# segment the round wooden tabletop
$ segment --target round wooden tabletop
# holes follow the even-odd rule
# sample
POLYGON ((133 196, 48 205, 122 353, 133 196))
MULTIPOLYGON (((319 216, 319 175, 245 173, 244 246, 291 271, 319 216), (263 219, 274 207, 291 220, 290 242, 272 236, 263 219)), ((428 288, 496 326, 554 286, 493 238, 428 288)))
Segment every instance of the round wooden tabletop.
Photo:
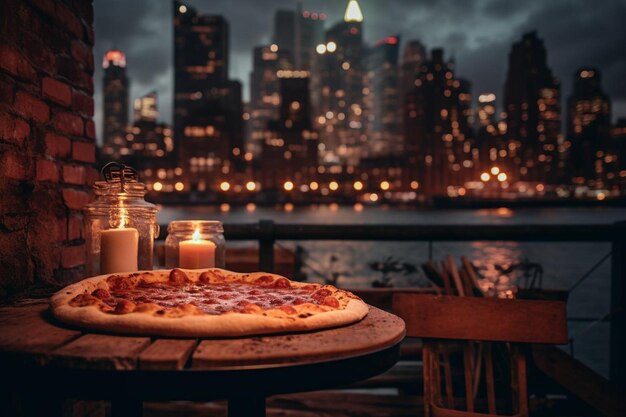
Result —
POLYGON ((312 332, 224 339, 199 339, 155 338, 102 334, 67 327, 55 321, 48 311, 47 300, 25 300, 18 304, 0 307, 0 364, 31 389, 34 381, 70 396, 104 399, 123 394, 143 399, 204 400, 233 397, 246 392, 254 392, 256 396, 330 388, 355 382, 385 372, 399 359, 399 344, 405 334, 404 322, 398 317, 373 307, 364 319, 351 325, 312 332))

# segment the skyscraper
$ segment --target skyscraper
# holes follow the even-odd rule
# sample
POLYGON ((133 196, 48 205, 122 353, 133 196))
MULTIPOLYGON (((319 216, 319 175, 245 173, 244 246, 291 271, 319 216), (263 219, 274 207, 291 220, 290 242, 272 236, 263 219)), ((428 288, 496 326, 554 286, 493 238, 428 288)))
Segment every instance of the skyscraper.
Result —
POLYGON ((279 118, 270 122, 264 136, 262 151, 262 168, 261 172, 263 188, 267 190, 277 190, 281 188, 286 180, 296 184, 308 183, 316 175, 318 148, 318 133, 312 128, 309 92, 309 78, 307 71, 282 70, 278 72, 281 99, 280 104, 279 118))
POLYGON ((108 157, 117 158, 120 156, 120 150, 126 146, 125 132, 128 121, 128 79, 126 76, 126 63, 125 54, 119 50, 110 50, 105 53, 102 66, 104 70, 103 89, 104 112, 103 119, 103 154, 108 157))
POLYGON ((545 182, 555 182, 565 175, 565 165, 563 144, 560 135, 561 120, 560 97, 560 83, 553 75, 547 64, 546 50, 542 41, 535 32, 523 34, 522 40, 514 44, 509 55, 509 63, 504 92, 504 109, 506 115, 508 145, 519 154, 514 159, 520 179, 545 182))
POLYGON ((367 145, 366 150, 367 156, 378 156, 402 153, 401 107, 402 101, 400 92, 398 64, 399 46, 400 40, 399 36, 389 36, 376 42, 367 52, 365 77, 366 81, 365 85, 368 92, 364 99, 366 117, 365 122, 365 132, 367 136, 367 145))
POLYGON ((288 58, 293 68, 297 69, 310 71, 315 52, 315 46, 323 41, 324 31, 324 22, 326 18, 326 14, 308 10, 303 10, 299 1, 296 10, 277 10, 274 15, 274 30, 273 41, 278 47, 288 58))
POLYGON ((617 152, 611 148, 610 132, 611 128, 611 106, 609 98, 602 89, 600 71, 595 68, 580 68, 574 75, 573 94, 567 99, 567 136, 571 144, 571 162, 575 183, 601 187, 608 173, 604 162, 611 164, 613 157, 609 156, 607 161, 605 153, 611 155, 617 152))
MULTIPOLYGON (((137 168, 154 167, 157 160, 166 158, 171 156, 174 147, 171 126, 157 121, 159 115, 158 110, 158 94, 154 91, 138 98, 134 102, 134 120, 132 125, 127 127, 126 139, 130 152, 127 153, 132 156, 133 165, 137 168)), ((160 160, 157 165, 163 165, 160 160)))
POLYGON ((267 122, 279 118, 280 94, 279 80, 277 75, 277 71, 292 69, 289 52, 280 48, 276 43, 269 46, 261 46, 254 48, 253 57, 253 70, 250 76, 250 137, 249 150, 256 154, 260 153, 264 133, 267 128, 267 122))
MULTIPOLYGON (((243 108, 240 82, 228 80, 229 25, 227 21, 221 16, 199 14, 196 10, 178 1, 174 1, 174 130, 178 155, 182 167, 188 167, 192 175, 192 186, 196 185, 195 181, 220 168, 223 174, 230 170, 231 162, 237 162, 243 153, 243 108)), ((213 182, 217 181, 217 177, 212 175, 213 182)))
POLYGON ((326 42, 317 46, 318 56, 314 71, 319 75, 319 81, 316 81, 314 90, 317 95, 314 99, 315 107, 316 124, 321 131, 322 139, 327 150, 327 155, 330 163, 357 166, 367 140, 364 130, 363 96, 367 93, 363 83, 363 37, 362 28, 363 16, 356 0, 351 0, 348 4, 343 21, 338 22, 326 32, 326 42))
POLYGON ((418 77, 420 72, 424 71, 423 65, 427 59, 425 46, 418 40, 409 40, 404 47, 400 68, 400 92, 403 104, 405 102, 406 94, 413 89, 414 83, 418 77))
POLYGON ((419 73, 412 90, 408 93, 404 114, 405 136, 405 150, 409 163, 409 176, 421 184, 420 188, 427 196, 440 195, 448 195, 451 188, 463 185, 466 181, 474 179, 476 165, 479 159, 478 151, 474 145, 471 130, 468 123, 468 115, 471 99, 469 82, 454 77, 454 62, 445 60, 442 48, 431 51, 431 58, 424 63, 424 71, 419 73))

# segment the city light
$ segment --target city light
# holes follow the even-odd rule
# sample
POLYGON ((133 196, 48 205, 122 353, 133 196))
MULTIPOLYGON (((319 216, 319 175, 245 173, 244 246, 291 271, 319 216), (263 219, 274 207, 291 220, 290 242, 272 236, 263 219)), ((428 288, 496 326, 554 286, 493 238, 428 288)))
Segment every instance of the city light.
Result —
POLYGON ((316 181, 312 181, 309 185, 311 190, 314 191, 318 190, 319 186, 319 185, 316 181))
POLYGON ((254 191, 256 188, 256 183, 253 181, 248 181, 246 184, 246 189, 249 191, 254 191))
POLYGON ((155 182, 153 185, 153 190, 158 192, 162 190, 163 188, 163 184, 160 182, 155 182))
POLYGON ((417 181, 411 181, 410 185, 411 189, 416 190, 419 188, 419 182, 417 181))
POLYGON ((507 180, 507 175, 504 173, 502 172, 497 175, 497 177, 498 181, 503 182, 507 180))
POLYGON ((500 170, 497 166, 493 166, 495 167, 492 167, 490 171, 492 175, 497 175, 500 171, 500 170))
POLYGON ((326 51, 332 53, 336 51, 337 47, 336 43, 332 41, 331 41, 326 44, 326 51))
POLYGON ((287 212, 292 212, 294 209, 294 204, 289 202, 284 204, 284 211, 287 212))
POLYGON ((371 202, 375 202, 378 201, 379 197, 376 193, 373 193, 369 195, 369 198, 371 202))
POLYGON ((252 203, 247 203, 246 206, 246 211, 252 213, 250 212, 254 212, 256 209, 256 204, 252 203))
POLYGON ((483 172, 480 176, 481 181, 485 182, 489 181, 491 177, 490 176, 487 172, 483 172))
POLYGON ((278 50, 278 45, 276 44, 272 44, 270 47, 270 51, 273 52, 277 52, 278 50))
POLYGON ((389 190, 390 186, 390 184, 389 182, 385 180, 380 183, 380 189, 384 191, 389 190))
POLYGON ((179 9, 178 9, 181 14, 183 14, 187 12, 187 7, 184 5, 179 6, 179 9))
POLYGON ((225 192, 229 190, 231 187, 230 183, 226 181, 224 181, 220 183, 220 189, 225 192))
POLYGON ((363 183, 360 181, 355 181, 353 185, 354 190, 359 191, 361 191, 363 188, 363 183))
POLYGON ((222 203, 220 206, 220 211, 223 212, 229 212, 231 208, 230 204, 226 203, 222 203))
POLYGON ((355 203, 353 207, 354 211, 358 212, 362 212, 364 207, 363 204, 359 203, 355 203))
POLYGON ((176 191, 180 191, 179 192, 184 190, 184 184, 181 182, 176 182, 174 187, 176 191))
POLYGON ((318 44, 316 48, 316 52, 321 55, 322 54, 326 53, 327 47, 325 44, 318 44))
POLYGON ((285 191, 292 191, 294 188, 294 183, 291 181, 286 181, 285 183, 284 181, 283 187, 285 191))
POLYGON ((339 188, 339 184, 335 181, 331 181, 329 184, 329 188, 331 191, 335 191, 339 188))

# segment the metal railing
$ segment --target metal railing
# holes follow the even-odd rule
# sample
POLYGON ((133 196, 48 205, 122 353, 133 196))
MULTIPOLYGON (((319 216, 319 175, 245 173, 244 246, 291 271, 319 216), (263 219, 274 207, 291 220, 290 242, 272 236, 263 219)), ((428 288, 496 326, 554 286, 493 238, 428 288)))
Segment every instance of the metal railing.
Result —
MULTIPOLYGON (((591 225, 323 225, 301 224, 277 224, 269 220, 262 220, 257 223, 243 224, 228 224, 224 225, 226 240, 248 240, 259 241, 259 270, 272 272, 274 268, 274 247, 277 241, 282 240, 295 241, 320 240, 373 241, 420 241, 429 243, 429 257, 432 257, 432 243, 447 241, 513 241, 536 242, 607 242, 611 244, 611 283, 610 312, 601 321, 610 321, 610 380, 620 383, 626 383, 626 313, 623 308, 626 304, 626 226, 626 221, 611 224, 591 225)), ((590 275, 598 265, 598 263, 575 284, 574 288, 590 275)), ((600 262, 606 261, 610 256, 606 255, 600 262)))

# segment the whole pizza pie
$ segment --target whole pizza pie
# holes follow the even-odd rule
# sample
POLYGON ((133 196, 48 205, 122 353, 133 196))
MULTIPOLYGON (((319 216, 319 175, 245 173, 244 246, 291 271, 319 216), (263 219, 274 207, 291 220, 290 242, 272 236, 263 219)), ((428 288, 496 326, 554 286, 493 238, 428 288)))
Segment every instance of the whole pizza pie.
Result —
POLYGON ((147 271, 127 274, 111 274, 92 277, 68 286, 51 297, 51 308, 54 316, 60 321, 83 327, 114 332, 136 334, 193 337, 236 336, 310 330, 348 324, 362 319, 368 313, 368 306, 359 298, 353 294, 330 285, 296 282, 275 274, 263 273, 238 273, 215 268, 206 270, 184 270, 180 269, 147 271))

